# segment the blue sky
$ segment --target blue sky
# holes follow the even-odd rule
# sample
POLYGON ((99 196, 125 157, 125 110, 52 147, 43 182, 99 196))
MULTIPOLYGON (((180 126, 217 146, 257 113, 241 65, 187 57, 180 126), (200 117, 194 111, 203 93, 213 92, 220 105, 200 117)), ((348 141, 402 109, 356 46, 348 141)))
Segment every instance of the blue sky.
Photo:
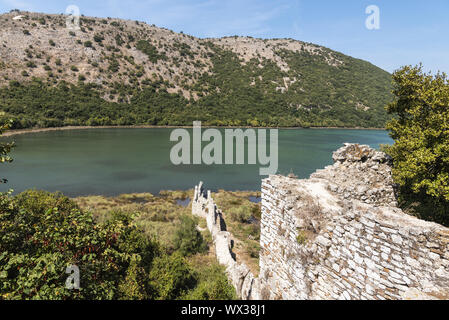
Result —
POLYGON ((68 5, 77 5, 85 16, 116 17, 142 21, 200 37, 217 37, 235 35, 247 35, 263 38, 290 38, 319 44, 355 57, 367 60, 391 73, 402 65, 423 63, 425 70, 435 72, 439 70, 449 74, 449 1, 445 0, 368 0, 205 0, 72 0, 68 1, 60 0, 37 1, 33 0, 0 0, 0 11, 4 12, 16 8, 26 10, 50 13, 63 13, 68 5), (380 10, 380 30, 368 30, 365 26, 365 21, 368 16, 364 11, 368 5, 377 5, 380 10))

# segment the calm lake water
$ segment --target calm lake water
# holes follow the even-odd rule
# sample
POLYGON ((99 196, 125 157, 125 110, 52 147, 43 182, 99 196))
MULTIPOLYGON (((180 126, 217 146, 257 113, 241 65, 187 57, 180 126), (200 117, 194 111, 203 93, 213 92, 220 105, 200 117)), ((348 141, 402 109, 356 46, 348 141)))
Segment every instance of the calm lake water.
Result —
MULTIPOLYGON (((92 194, 117 195, 122 193, 145 192, 157 193, 161 190, 190 189, 202 179, 209 189, 246 190, 260 190, 260 184, 259 165, 173 165, 170 160, 170 150, 176 143, 169 140, 172 129, 115 129, 95 129, 56 131, 19 135, 1 140, 14 140, 17 146, 12 153, 14 163, 0 165, 0 177, 9 179, 9 183, 0 185, 0 192, 12 188, 16 193, 31 188, 52 191, 60 191, 69 196, 88 195, 92 194)), ((292 172, 301 178, 306 178, 314 171, 332 163, 332 152, 341 147, 344 142, 367 144, 375 148, 382 144, 393 143, 385 130, 298 129, 296 130, 279 130, 279 165, 278 173, 285 174, 292 172)))

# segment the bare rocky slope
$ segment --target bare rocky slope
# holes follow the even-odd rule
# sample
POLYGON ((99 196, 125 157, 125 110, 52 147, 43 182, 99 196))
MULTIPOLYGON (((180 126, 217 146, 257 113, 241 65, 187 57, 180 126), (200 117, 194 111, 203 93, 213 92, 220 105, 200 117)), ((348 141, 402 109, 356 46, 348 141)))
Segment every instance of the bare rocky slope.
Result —
POLYGON ((186 124, 193 119, 202 120, 211 125, 318 126, 348 126, 381 127, 387 118, 383 106, 390 101, 390 74, 367 62, 349 57, 321 46, 290 39, 257 39, 249 37, 229 37, 217 39, 201 39, 137 21, 108 18, 82 17, 79 31, 67 28, 65 15, 60 15, 13 11, 0 16, 0 88, 0 107, 6 114, 16 119, 16 127, 77 125, 138 124, 186 124), (79 97, 93 97, 83 104, 101 104, 101 110, 89 109, 89 114, 83 114, 83 105, 78 105, 79 97), (36 97, 42 101, 38 107, 33 103, 36 97), (63 112, 58 111, 58 105, 65 105, 63 112))

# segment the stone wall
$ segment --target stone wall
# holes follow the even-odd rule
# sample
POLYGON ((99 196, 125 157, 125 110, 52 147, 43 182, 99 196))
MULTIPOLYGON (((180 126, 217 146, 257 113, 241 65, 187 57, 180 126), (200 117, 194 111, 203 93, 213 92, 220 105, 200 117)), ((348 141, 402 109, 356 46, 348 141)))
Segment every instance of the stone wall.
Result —
POLYGON ((449 299, 449 229, 437 224, 420 220, 404 213, 396 206, 395 187, 391 178, 391 159, 383 153, 362 145, 346 144, 333 154, 334 164, 316 172, 309 179, 299 180, 295 178, 274 175, 262 181, 262 203, 260 269, 259 278, 255 278, 246 265, 237 263, 233 255, 231 236, 226 230, 221 212, 215 204, 209 192, 205 193, 201 184, 196 187, 192 207, 193 214, 206 218, 208 228, 213 237, 218 261, 225 266, 230 279, 241 299, 449 299))
POLYGON ((313 174, 310 179, 302 180, 279 176, 272 176, 262 181, 262 211, 261 234, 260 275, 261 297, 267 299, 449 299, 449 229, 437 224, 423 221, 406 214, 396 207, 393 183, 391 179, 390 160, 386 155, 364 146, 348 145, 334 153, 335 164, 313 174))
POLYGON ((206 219, 207 227, 211 234, 214 243, 216 255, 218 262, 226 267, 226 272, 229 279, 235 288, 238 296, 244 300, 259 300, 259 282, 245 264, 240 264, 236 262, 235 256, 232 250, 232 243, 231 234, 226 231, 226 225, 221 212, 217 207, 211 196, 211 192, 203 190, 203 184, 201 181, 198 186, 195 186, 194 197, 192 203, 192 214, 206 219))

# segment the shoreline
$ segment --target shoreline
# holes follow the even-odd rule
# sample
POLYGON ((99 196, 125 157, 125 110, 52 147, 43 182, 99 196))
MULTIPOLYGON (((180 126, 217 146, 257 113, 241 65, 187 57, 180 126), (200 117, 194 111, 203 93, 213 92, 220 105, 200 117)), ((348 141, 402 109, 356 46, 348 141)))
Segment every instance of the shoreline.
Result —
MULTIPOLYGON (((114 128, 121 129, 166 129, 187 128, 185 129, 193 128, 193 126, 171 126, 141 125, 127 125, 123 126, 69 126, 59 127, 39 128, 21 129, 9 130, 3 133, 1 137, 7 137, 31 133, 36 133, 54 131, 79 130, 92 129, 110 129, 114 128)), ((356 130, 381 130, 385 131, 385 128, 374 128, 352 127, 311 127, 307 128, 301 127, 261 127, 239 126, 201 126, 201 128, 224 128, 222 129, 231 128, 229 129, 238 128, 242 128, 246 129, 250 128, 257 129, 280 129, 287 130, 312 129, 310 130, 316 129, 320 130, 325 129, 356 130)))
MULTIPOLYGON (((191 193, 193 195, 194 188, 184 189, 161 189, 158 191, 151 192, 149 191, 126 192, 107 194, 109 193, 95 193, 70 195, 69 192, 64 192, 59 190, 53 191, 49 191, 46 189, 29 188, 22 191, 18 192, 14 190, 12 194, 14 196, 28 190, 42 190, 47 191, 51 193, 55 193, 59 192, 71 199, 94 197, 114 198, 118 198, 124 196, 133 196, 137 198, 146 196, 150 195, 154 197, 163 199, 166 196, 162 193, 178 193, 183 194, 175 199, 184 200, 188 199, 192 200, 192 198, 189 194, 191 193)), ((240 196, 250 198, 261 191, 257 189, 253 190, 244 190, 236 189, 236 190, 216 188, 217 189, 210 189, 212 193, 217 193, 221 191, 235 193, 240 194, 240 196)))

